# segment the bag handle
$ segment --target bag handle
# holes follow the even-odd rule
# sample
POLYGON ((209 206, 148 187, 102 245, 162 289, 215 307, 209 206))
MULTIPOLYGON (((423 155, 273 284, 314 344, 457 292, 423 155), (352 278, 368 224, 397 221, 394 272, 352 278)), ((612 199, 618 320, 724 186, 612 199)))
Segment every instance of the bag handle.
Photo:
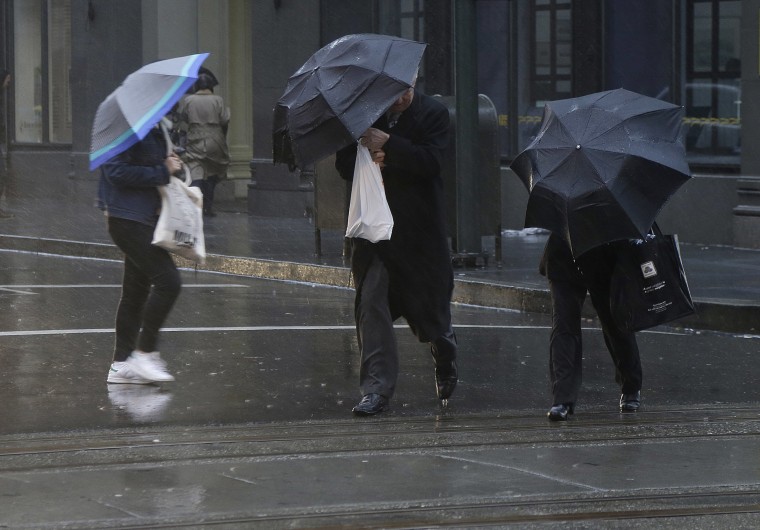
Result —
MULTIPOLYGON (((159 123, 159 126, 164 136, 166 142, 167 148, 167 157, 174 153, 174 149, 175 147, 171 139, 168 128, 166 118, 162 118, 159 123)), ((182 165, 184 176, 184 183, 190 187, 192 180, 189 169, 183 160, 182 165)))

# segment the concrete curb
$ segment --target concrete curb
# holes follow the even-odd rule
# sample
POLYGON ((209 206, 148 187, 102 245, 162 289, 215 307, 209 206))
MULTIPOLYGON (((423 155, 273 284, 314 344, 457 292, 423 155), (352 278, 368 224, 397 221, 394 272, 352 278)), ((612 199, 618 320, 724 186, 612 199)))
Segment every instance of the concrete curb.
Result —
MULTIPOLYGON (((200 266, 181 258, 175 258, 179 267, 267 279, 297 281, 346 288, 352 288, 349 268, 345 267, 328 266, 253 258, 212 254, 207 256, 206 265, 200 266)), ((548 290, 537 289, 475 281, 455 279, 453 302, 544 314, 551 314, 550 294, 548 290)), ((734 300, 706 300, 695 299, 696 314, 673 323, 677 327, 734 333, 755 334, 760 326, 760 304, 734 300)), ((22 236, 0 235, 0 249, 36 253, 85 258, 121 260, 123 256, 116 246, 108 244, 22 236)), ((596 314, 588 302, 583 313, 592 319, 596 314)))

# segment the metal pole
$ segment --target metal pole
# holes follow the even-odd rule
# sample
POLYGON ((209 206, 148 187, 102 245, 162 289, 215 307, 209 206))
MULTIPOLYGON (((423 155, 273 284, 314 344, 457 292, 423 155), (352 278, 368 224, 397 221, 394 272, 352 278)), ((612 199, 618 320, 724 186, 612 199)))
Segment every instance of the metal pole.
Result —
POLYGON ((476 25, 476 0, 452 0, 453 15, 455 96, 456 116, 456 245, 455 253, 481 253, 481 240, 479 232, 478 205, 477 158, 478 118, 477 82, 476 25))

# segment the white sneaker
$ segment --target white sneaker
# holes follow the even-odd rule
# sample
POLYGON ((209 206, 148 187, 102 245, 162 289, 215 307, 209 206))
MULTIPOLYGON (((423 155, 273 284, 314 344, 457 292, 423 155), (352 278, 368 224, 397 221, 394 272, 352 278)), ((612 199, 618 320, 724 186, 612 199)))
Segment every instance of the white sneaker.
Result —
POLYGON ((166 364, 161 358, 159 352, 144 353, 135 351, 129 356, 125 362, 131 370, 144 379, 154 382, 174 381, 174 377, 166 370, 166 364))
POLYGON ((139 384, 150 384, 153 382, 142 377, 130 368, 126 362, 113 362, 109 370, 107 378, 107 383, 139 384))

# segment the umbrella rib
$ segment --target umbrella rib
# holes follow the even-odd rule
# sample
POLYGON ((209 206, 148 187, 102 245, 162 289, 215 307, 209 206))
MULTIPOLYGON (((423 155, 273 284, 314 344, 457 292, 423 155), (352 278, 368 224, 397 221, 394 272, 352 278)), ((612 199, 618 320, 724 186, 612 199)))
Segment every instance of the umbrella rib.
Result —
POLYGON ((319 134, 323 134, 324 138, 341 136, 340 143, 355 139, 376 121, 411 84, 426 44, 393 37, 368 35, 348 35, 317 51, 290 79, 275 109, 275 136, 286 134, 290 141, 294 159, 298 159, 299 144, 305 146, 299 165, 319 150, 319 134))
MULTIPOLYGON (((325 97, 323 92, 321 91, 314 97, 321 96, 326 105, 332 112, 334 116, 338 117, 342 124, 344 123, 341 117, 345 115, 349 106, 369 90, 374 82, 382 75, 388 75, 381 71, 379 72, 361 65, 348 65, 364 70, 374 75, 369 83, 367 83, 364 89, 354 95, 349 102, 345 109, 341 112, 336 111, 329 99, 325 97)), ((394 76, 386 76, 390 79, 397 82, 401 85, 410 86, 409 83, 400 80, 394 76)), ((319 70, 315 70, 313 74, 318 75, 319 70)), ((304 85, 301 94, 306 88, 304 85)))
MULTIPOLYGON (((402 84, 409 86, 411 86, 409 82, 400 79, 396 76, 388 74, 384 69, 378 72, 362 64, 356 63, 353 59, 348 63, 342 66, 341 64, 324 67, 319 65, 310 71, 309 77, 321 69, 322 70, 327 68, 352 67, 370 72, 376 74, 376 77, 383 73, 389 78, 402 84)), ((382 64, 386 64, 391 51, 392 44, 386 48, 382 64)), ((339 57, 346 54, 348 50, 345 50, 342 54, 336 57, 330 58, 331 61, 335 61, 339 57)), ((303 93, 304 87, 299 94, 303 93)))
POLYGON ((178 79, 164 96, 145 113, 143 114, 142 118, 122 134, 107 145, 90 155, 90 159, 95 159, 118 145, 127 138, 133 134, 140 135, 145 127, 145 124, 150 122, 152 118, 166 103, 177 91, 183 84, 192 79, 187 78, 185 79, 178 79))
POLYGON ((625 124, 634 118, 639 118, 648 116, 659 112, 663 112, 665 110, 671 110, 669 109, 655 109, 648 111, 639 113, 634 116, 630 116, 624 119, 621 124, 625 124))
MULTIPOLYGON (((393 47, 393 42, 385 49, 385 54, 382 61, 383 69, 381 72, 377 72, 369 68, 362 64, 357 63, 353 60, 345 66, 350 66, 376 73, 384 73, 389 78, 399 82, 403 84, 409 85, 409 82, 399 79, 395 76, 390 75, 385 72, 384 69, 388 61, 388 58, 391 52, 391 48, 393 47)), ((345 50, 344 54, 349 51, 345 50)))
POLYGON ((143 116, 133 127, 134 128, 140 130, 145 126, 145 123, 149 122, 154 115, 164 107, 169 100, 179 91, 181 91, 183 85, 190 81, 194 82, 194 79, 185 77, 177 79, 170 89, 165 93, 163 97, 158 100, 143 116))
MULTIPOLYGON (((307 83, 308 79, 318 74, 318 72, 326 68, 319 68, 321 69, 316 69, 310 72, 309 77, 301 82, 302 86, 303 85, 297 97, 292 98, 296 100, 300 99, 301 94, 305 91, 307 87, 307 83)), ((375 74, 375 79, 385 72, 378 72, 365 66, 361 65, 345 65, 346 67, 350 66, 356 68, 375 74)), ((408 82, 399 79, 395 76, 385 74, 388 78, 398 82, 405 85, 410 86, 408 82)), ((337 68, 337 66, 333 67, 328 68, 337 68)), ((321 90, 319 93, 322 94, 321 90)))
MULTIPOLYGON (((345 67, 351 67, 367 71, 374 74, 378 75, 383 74, 387 76, 388 78, 398 82, 406 85, 411 86, 409 82, 402 80, 395 76, 389 74, 383 70, 379 72, 363 65, 357 64, 349 64, 345 67)), ((327 68, 336 68, 339 66, 335 65, 327 68)))
MULTIPOLYGON (((625 126, 628 122, 634 118, 638 118, 657 113, 667 109, 654 109, 649 111, 639 113, 628 117, 622 120, 614 126, 601 132, 595 136, 588 139, 587 141, 592 141, 602 137, 612 131, 620 128, 625 126)), ((587 120, 587 125, 591 118, 590 114, 587 120)))

